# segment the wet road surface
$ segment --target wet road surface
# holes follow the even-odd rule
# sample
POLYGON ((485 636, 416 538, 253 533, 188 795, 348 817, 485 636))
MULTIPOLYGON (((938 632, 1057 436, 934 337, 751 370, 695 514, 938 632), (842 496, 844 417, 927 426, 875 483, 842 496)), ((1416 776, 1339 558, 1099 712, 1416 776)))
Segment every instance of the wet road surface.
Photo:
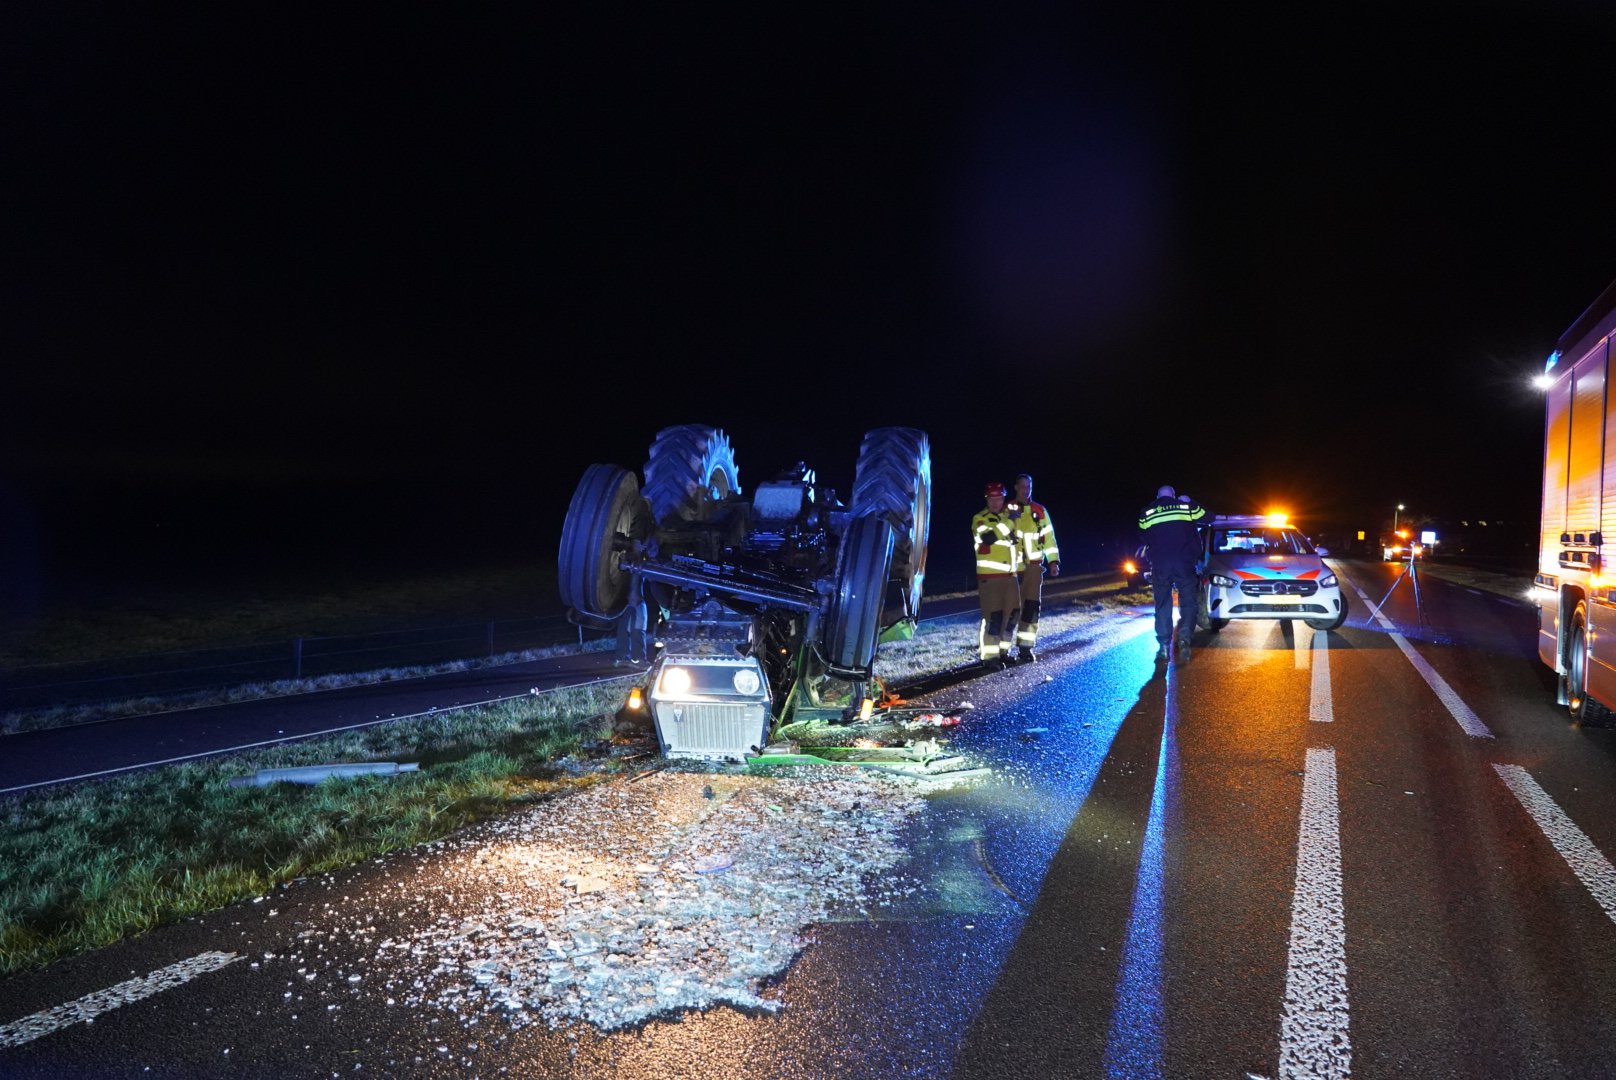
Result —
MULTIPOLYGON (((514 1028, 404 1009, 362 989, 300 993, 265 953, 284 949, 288 922, 312 923, 338 908, 376 907, 381 934, 406 916, 378 900, 397 884, 399 860, 383 860, 0 984, 0 1025, 197 956, 231 952, 241 958, 76 1025, 0 1050, 0 1076, 206 1076, 1081 1077, 1596 1077, 1616 1075, 1616 853, 1616 733, 1572 727, 1553 703, 1552 676, 1535 658, 1531 608, 1427 578, 1417 612, 1407 581, 1370 617, 1401 567, 1343 563, 1353 615, 1342 631, 1318 635, 1300 624, 1233 624, 1172 665, 1156 664, 1147 613, 1117 617, 1049 643, 1039 664, 983 677, 938 694, 940 705, 972 700, 953 745, 993 765, 991 782, 936 794, 907 828, 908 874, 925 885, 887 909, 841 912, 814 928, 807 948, 769 990, 784 1006, 769 1014, 719 1007, 605 1035, 587 1026, 514 1028)), ((323 941, 322 972, 356 964, 365 942, 323 941)))

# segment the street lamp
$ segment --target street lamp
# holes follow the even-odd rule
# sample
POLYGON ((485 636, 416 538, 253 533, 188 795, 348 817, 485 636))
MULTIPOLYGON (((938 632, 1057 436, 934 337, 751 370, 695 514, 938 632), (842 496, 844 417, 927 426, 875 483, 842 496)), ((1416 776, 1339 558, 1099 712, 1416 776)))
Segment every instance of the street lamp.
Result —
POLYGON ((1394 514, 1394 527, 1393 532, 1396 534, 1398 526, 1399 515, 1405 508, 1404 504, 1397 504, 1394 514))

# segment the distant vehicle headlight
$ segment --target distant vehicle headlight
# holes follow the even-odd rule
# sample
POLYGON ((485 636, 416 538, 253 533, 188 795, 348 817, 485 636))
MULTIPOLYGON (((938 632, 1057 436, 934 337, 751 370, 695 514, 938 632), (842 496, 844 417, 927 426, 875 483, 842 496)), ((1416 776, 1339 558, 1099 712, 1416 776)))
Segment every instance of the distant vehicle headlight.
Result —
POLYGON ((1224 575, 1213 573, 1210 577, 1211 584, 1223 587, 1232 587, 1237 584, 1235 580, 1224 575))
POLYGON ((736 671, 732 678, 732 683, 737 693, 744 695, 751 695, 757 693, 761 685, 760 679, 756 671, 750 668, 741 668, 736 671))
POLYGON ((1337 587, 1338 583, 1337 576, 1332 573, 1324 576, 1318 583, 1321 588, 1332 588, 1337 587))
POLYGON ((679 695, 687 693, 691 684, 691 677, 689 671, 680 667, 670 667, 664 670, 659 683, 661 692, 666 695, 679 695))

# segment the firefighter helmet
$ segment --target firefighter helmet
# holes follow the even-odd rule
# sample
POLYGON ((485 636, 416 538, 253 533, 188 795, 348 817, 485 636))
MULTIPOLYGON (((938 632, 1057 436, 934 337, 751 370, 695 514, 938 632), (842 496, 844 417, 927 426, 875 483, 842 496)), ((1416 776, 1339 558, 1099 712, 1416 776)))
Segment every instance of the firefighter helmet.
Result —
POLYGON ((986 485, 984 493, 984 497, 1007 497, 1007 490, 1003 484, 998 482, 993 482, 986 485))

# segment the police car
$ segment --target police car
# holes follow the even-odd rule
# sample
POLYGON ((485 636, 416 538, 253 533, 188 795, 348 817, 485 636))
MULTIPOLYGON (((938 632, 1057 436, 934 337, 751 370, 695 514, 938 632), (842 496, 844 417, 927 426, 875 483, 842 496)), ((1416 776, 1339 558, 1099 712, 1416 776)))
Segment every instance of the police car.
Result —
POLYGON ((1205 563, 1201 612, 1210 630, 1220 630, 1234 619, 1303 619, 1312 629, 1326 631, 1337 629, 1345 622, 1348 606, 1336 576, 1309 540, 1280 514, 1264 516, 1218 516, 1204 529, 1205 563))

